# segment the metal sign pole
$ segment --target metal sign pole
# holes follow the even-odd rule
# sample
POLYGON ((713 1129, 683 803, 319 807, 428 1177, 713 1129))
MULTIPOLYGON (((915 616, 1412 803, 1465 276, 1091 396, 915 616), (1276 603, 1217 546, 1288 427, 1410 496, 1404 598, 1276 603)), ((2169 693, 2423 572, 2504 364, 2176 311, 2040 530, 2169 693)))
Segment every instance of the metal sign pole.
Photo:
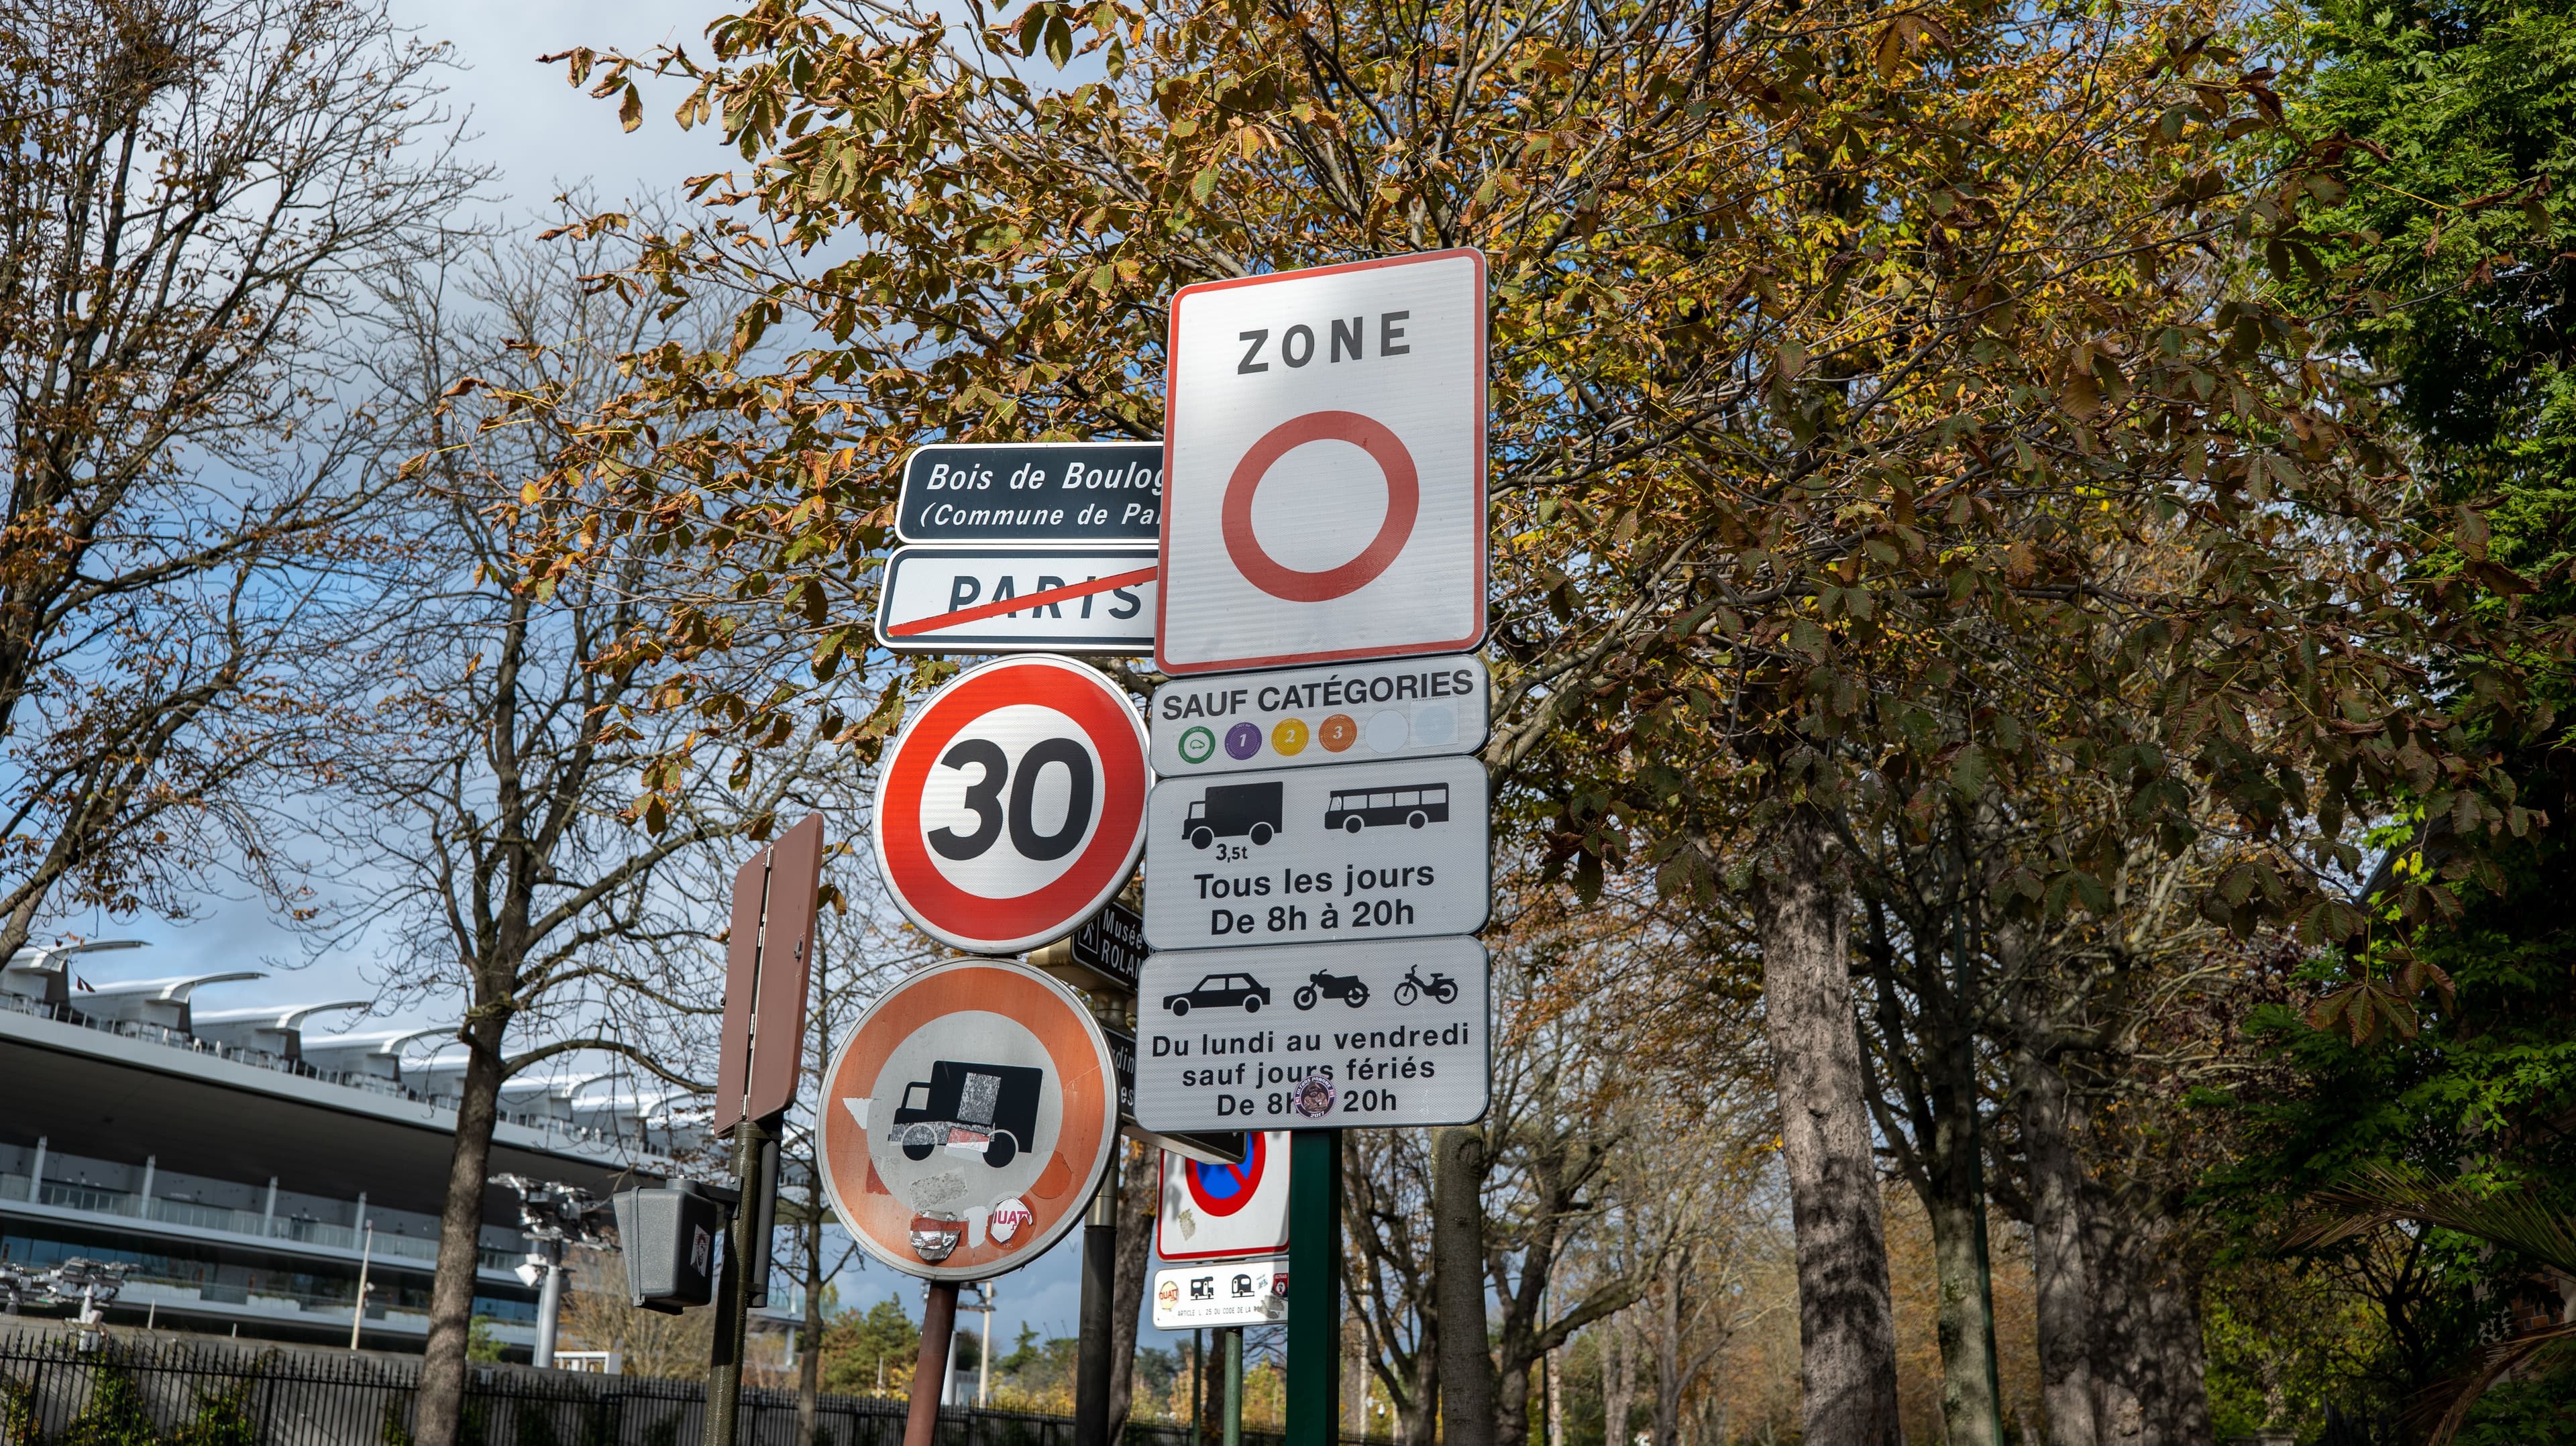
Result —
POLYGON ((1225 1369, 1223 1423, 1223 1446, 1242 1446, 1243 1362, 1243 1328, 1238 1326, 1225 1331, 1225 1369))
POLYGON ((1297 1131, 1291 1135, 1290 1311, 1287 1329, 1287 1390, 1285 1446, 1338 1446, 1341 1366, 1340 1325, 1341 1226, 1343 1177, 1338 1131, 1297 1131))
MULTIPOLYGON (((749 1281, 746 1279, 755 1246, 752 1234, 759 1212, 755 1204, 761 1158, 761 1122, 745 1117, 734 1126, 737 1197, 728 1234, 727 1258, 716 1302, 704 1446, 734 1446, 741 1383, 741 1364, 747 1345, 749 1281)), ((741 929, 747 901, 753 929, 743 990, 746 1036, 743 1051, 745 1077, 756 1045, 760 921, 766 910, 769 875, 766 854, 745 870, 745 878, 737 883, 736 928, 741 929), (749 867, 760 867, 757 898, 751 898, 749 867)))
POLYGON ((1079 1343, 1077 1365, 1074 1446, 1110 1446, 1109 1398, 1112 1369, 1110 1342, 1115 1315, 1114 1290, 1119 1184, 1119 1169, 1114 1159, 1094 1196, 1084 1221, 1079 1343))
MULTIPOLYGON (((739 1226, 721 1232, 723 1256, 713 1306, 714 1310, 708 1392, 703 1440, 706 1446, 734 1446, 743 1344, 747 1313, 743 1303, 742 1256, 737 1243, 742 1235, 739 1226)), ((750 1150, 747 1130, 737 1154, 750 1150)), ((738 1206, 732 1211, 737 1222, 743 1213, 738 1206)))
POLYGON ((739 1195, 730 1227, 726 1265, 716 1301, 717 1317, 711 1372, 706 1446, 733 1446, 741 1383, 741 1364, 747 1353, 748 1313, 753 1303, 765 1304, 769 1238, 775 1222, 762 1193, 765 1184, 773 1186, 780 1115, 742 1121, 736 1128, 736 1173, 739 1195))
POLYGON ((919 1353, 910 1387, 904 1446, 933 1446, 937 1434, 939 1405, 948 1368, 959 1288, 952 1282, 932 1281, 926 1283, 924 1312, 919 1353))

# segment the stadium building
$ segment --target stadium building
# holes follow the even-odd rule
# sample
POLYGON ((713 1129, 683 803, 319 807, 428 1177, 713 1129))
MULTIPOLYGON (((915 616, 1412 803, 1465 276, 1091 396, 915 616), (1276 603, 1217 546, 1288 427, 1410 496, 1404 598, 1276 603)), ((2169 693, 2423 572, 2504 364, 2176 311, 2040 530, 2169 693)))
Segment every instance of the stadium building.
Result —
MULTIPOLYGON (((234 971, 92 985, 75 971, 83 955, 118 944, 22 949, 0 969, 0 1259, 40 1267, 78 1256, 129 1267, 110 1319, 251 1337, 348 1343, 363 1271, 369 1288, 360 1338, 368 1348, 417 1350, 422 1346, 462 1068, 461 1055, 402 1062, 447 1028, 331 1033, 316 1026, 368 1007, 356 1000, 198 1008, 196 991, 265 977, 234 971)), ((672 1154, 701 1144, 703 1114, 685 1092, 634 1089, 624 1073, 511 1080, 493 1143, 491 1173, 578 1186, 603 1200, 616 1189, 658 1183, 675 1170, 672 1154)), ((497 1184, 486 1193, 475 1308, 510 1355, 525 1359, 535 1339, 538 1296, 515 1191, 497 1184)))

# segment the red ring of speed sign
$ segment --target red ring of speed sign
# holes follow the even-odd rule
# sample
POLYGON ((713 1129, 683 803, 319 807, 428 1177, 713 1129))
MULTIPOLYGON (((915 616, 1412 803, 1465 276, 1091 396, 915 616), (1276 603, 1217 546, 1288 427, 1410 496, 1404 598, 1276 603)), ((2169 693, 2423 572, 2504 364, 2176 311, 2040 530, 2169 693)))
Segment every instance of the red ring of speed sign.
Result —
POLYGON ((975 668, 935 691, 884 758, 874 835, 882 875, 901 910, 924 931, 962 951, 1010 954, 1063 937, 1106 902, 1127 880, 1142 848, 1148 774, 1146 731, 1125 694, 1101 675, 1068 659, 1033 654, 975 668), (1063 810, 1050 821, 1042 794, 1056 796, 1063 810), (937 813, 924 817, 934 788, 942 801, 937 813))
POLYGON ((1081 1219, 1119 1139, 1116 1080, 1106 1041, 1087 1010, 1062 985, 1021 965, 997 961, 955 961, 910 975, 869 1006, 824 1073, 819 1125, 822 1176, 833 1209, 854 1240, 880 1261, 912 1275, 951 1282, 987 1279, 1033 1260, 1081 1219))

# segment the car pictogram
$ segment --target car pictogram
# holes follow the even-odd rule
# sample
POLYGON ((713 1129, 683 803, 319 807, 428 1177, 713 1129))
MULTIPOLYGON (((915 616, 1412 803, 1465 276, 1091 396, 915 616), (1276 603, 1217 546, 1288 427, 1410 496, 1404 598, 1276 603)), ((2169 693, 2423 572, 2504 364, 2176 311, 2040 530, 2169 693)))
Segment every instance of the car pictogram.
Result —
POLYGON ((1271 1002, 1271 989, 1247 974, 1221 973, 1207 975, 1189 990, 1165 996, 1162 1001, 1164 1007, 1176 1016, 1186 1015, 1193 1008, 1221 1008, 1238 1007, 1250 1015, 1271 1002))

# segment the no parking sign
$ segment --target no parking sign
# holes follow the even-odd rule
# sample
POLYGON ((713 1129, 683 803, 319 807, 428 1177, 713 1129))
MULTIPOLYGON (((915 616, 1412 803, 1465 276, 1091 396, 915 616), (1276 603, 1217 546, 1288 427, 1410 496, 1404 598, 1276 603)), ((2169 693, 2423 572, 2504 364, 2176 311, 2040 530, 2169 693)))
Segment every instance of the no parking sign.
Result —
POLYGON ((1254 1132, 1246 1135, 1244 1160, 1235 1164, 1206 1164, 1166 1151, 1162 1156, 1161 1203, 1156 1226, 1156 1253, 1177 1262, 1271 1256, 1285 1250, 1288 1238, 1289 1138, 1286 1132, 1254 1132))

